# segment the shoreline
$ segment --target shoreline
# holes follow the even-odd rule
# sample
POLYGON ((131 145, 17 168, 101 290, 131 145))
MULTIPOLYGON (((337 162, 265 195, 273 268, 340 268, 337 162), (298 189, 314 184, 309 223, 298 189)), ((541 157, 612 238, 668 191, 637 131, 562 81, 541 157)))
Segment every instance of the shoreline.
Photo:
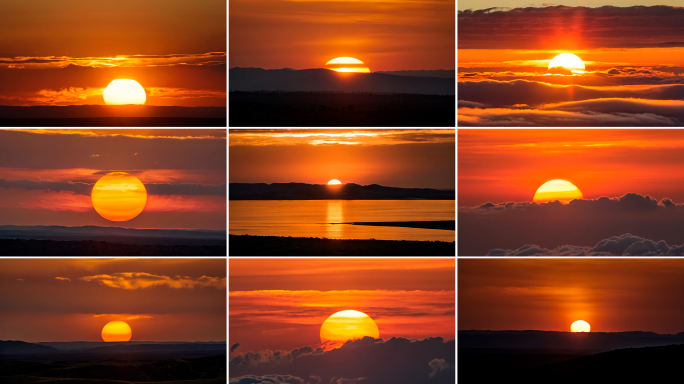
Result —
POLYGON ((306 237, 260 236, 246 235, 235 235, 229 234, 228 245, 228 256, 451 256, 455 256, 455 242, 394 240, 380 240, 368 239, 348 240, 306 237))
POLYGON ((440 230, 448 230, 455 231, 455 220, 443 220, 441 221, 410 221, 388 222, 358 222, 336 223, 327 223, 330 224, 342 224, 355 225, 378 226, 403 227, 410 228, 435 229, 440 230))

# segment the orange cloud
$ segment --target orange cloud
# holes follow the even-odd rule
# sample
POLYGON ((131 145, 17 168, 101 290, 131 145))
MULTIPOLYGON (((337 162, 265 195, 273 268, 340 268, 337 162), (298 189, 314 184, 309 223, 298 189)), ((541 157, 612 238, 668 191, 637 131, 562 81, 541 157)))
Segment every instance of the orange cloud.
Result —
POLYGON ((55 277, 56 280, 65 281, 72 281, 68 278, 62 277, 55 277))
POLYGON ((124 273, 102 274, 98 275, 81 277, 80 279, 89 282, 95 282, 108 287, 130 290, 144 289, 156 286, 164 286, 175 289, 203 287, 212 287, 218 289, 226 289, 226 278, 203 276, 199 278, 193 278, 186 276, 178 276, 171 277, 163 275, 158 275, 142 272, 126 272, 124 273))

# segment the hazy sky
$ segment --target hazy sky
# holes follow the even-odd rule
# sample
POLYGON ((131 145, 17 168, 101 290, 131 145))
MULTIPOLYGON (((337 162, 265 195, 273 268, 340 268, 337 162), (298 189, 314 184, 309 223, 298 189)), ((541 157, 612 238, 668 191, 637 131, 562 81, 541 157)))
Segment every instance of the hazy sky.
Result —
POLYGON ((0 105, 64 105, 103 104, 102 91, 113 79, 125 78, 138 81, 147 92, 147 105, 208 106, 226 106, 226 2, 213 0, 102 0, 98 1, 78 0, 5 0, 2 5, 2 22, 0 26, 0 83, 4 84, 0 96, 0 105))
POLYGON ((323 68, 326 62, 337 57, 351 56, 361 60, 373 71, 447 69, 455 69, 455 2, 451 0, 411 1, 398 0, 340 1, 308 0, 299 1, 277 0, 231 0, 229 18, 230 30, 230 67, 258 67, 270 69, 290 67, 296 69, 323 68))
POLYGON ((533 260, 469 260, 461 259, 458 263, 458 326, 459 330, 526 330, 569 331, 572 322, 582 319, 591 324, 591 331, 601 332, 646 331, 661 333, 681 333, 684 320, 684 311, 681 306, 672 304, 684 301, 684 259, 642 259, 638 260, 612 259, 601 260, 585 258, 580 260, 537 259, 533 260))
POLYGON ((52 225, 75 226, 91 225, 133 228, 179 228, 226 229, 226 149, 225 130, 28 130, 24 131, 0 130, 0 225, 52 225), (145 210, 135 218, 124 222, 115 222, 104 219, 93 209, 90 194, 94 183, 105 174, 116 171, 128 172, 141 180, 147 189, 148 198, 145 210))
MULTIPOLYGON (((684 27, 681 21, 684 17, 684 9, 679 2, 656 6, 649 2, 638 6, 630 2, 609 2, 612 7, 571 7, 549 6, 511 9, 490 9, 487 1, 475 3, 479 10, 458 12, 458 62, 459 126, 501 127, 505 126, 538 127, 560 126, 567 127, 682 126, 684 122, 684 27), (583 62, 572 72, 562 65, 569 65, 567 61, 553 61, 558 54, 575 54, 574 62, 583 62), (552 62, 554 67, 560 67, 554 72, 548 70, 552 62)), ((574 2, 579 6, 586 2, 574 2)))
POLYGON ((499 7, 517 8, 526 7, 533 7, 556 6, 560 5, 571 6, 599 7, 604 6, 627 7, 632 6, 671 5, 682 5, 678 1, 666 0, 584 0, 564 1, 542 2, 535 2, 528 0, 458 0, 458 10, 474 9, 472 10, 499 7))
POLYGON ((454 259, 231 259, 229 263, 230 327, 229 332, 230 344, 240 343, 239 353, 267 349, 291 349, 309 345, 314 348, 321 344, 319 336, 320 327, 324 320, 337 311, 352 309, 366 313, 378 324, 381 338, 386 340, 392 337, 423 338, 434 336, 454 338, 454 310, 455 268, 454 259))
POLYGON ((229 178, 231 183, 279 183, 298 182, 314 184, 324 184, 335 178, 344 183, 354 183, 364 185, 376 184, 393 187, 455 189, 455 131, 451 129, 416 129, 394 130, 343 129, 339 130, 241 130, 229 131, 229 178))
POLYGON ((226 261, 217 259, 108 259, 4 259, 0 263, 0 340, 19 340, 29 342, 70 341, 101 341, 101 330, 108 321, 119 320, 126 321, 132 328, 132 341, 226 341, 226 261))

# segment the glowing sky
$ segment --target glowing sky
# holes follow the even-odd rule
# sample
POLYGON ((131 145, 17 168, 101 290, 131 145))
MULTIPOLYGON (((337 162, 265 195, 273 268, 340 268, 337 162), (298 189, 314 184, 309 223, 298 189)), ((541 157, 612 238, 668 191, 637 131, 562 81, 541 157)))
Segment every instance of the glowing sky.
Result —
POLYGON ((356 0, 334 1, 312 0, 293 1, 285 0, 232 0, 230 4, 229 22, 230 28, 230 67, 292 68, 296 69, 323 68, 326 62, 336 57, 347 56, 362 60, 372 71, 450 69, 455 68, 455 2, 451 0, 414 1, 398 0, 356 0))
POLYGON ((684 202, 684 175, 679 171, 684 165, 681 152, 684 147, 684 132, 680 130, 629 130, 598 130, 536 129, 532 130, 459 130, 459 206, 475 206, 486 202, 531 201, 537 188, 549 180, 561 179, 570 181, 580 189, 586 199, 594 199, 602 196, 615 197, 631 192, 652 196, 658 199, 670 198, 678 202, 684 202))
POLYGON ((684 260, 643 259, 639 260, 587 259, 577 260, 458 260, 458 329, 503 330, 530 330, 567 331, 571 323, 579 319, 588 321, 593 332, 648 331, 659 333, 680 333, 684 315, 683 307, 671 305, 682 300, 684 268, 684 260))
POLYGON ((0 97, 0 105, 61 105, 104 104, 101 91, 113 80, 119 78, 136 79, 147 91, 147 105, 204 106, 226 106, 226 3, 212 0, 150 0, 142 2, 134 0, 105 0, 101 1, 69 0, 54 2, 39 0, 8 0, 3 2, 3 22, 0 26, 0 83, 4 84, 0 97))
POLYGON ((132 341, 226 341, 226 261, 217 259, 190 260, 186 259, 109 259, 4 259, 0 260, 0 327, 0 339, 33 342, 64 341, 101 341, 101 328, 110 321, 119 320, 128 322, 133 331, 132 341))
POLYGON ((229 130, 230 183, 256 183, 299 182, 315 184, 324 184, 334 177, 345 183, 355 183, 363 185, 376 184, 393 187, 453 189, 455 182, 455 130, 449 129, 354 130, 348 129, 317 130, 313 129, 299 130, 240 130, 229 130))
POLYGON ((432 336, 454 338, 454 296, 455 280, 454 259, 230 259, 229 264, 229 335, 231 344, 239 342, 241 352, 265 349, 290 349, 308 345, 315 346, 321 344, 319 336, 320 326, 327 317, 341 310, 353 309, 366 313, 378 324, 381 338, 386 340, 394 336, 421 339, 432 336))
POLYGON ((0 225, 123 226, 129 228, 173 228, 226 229, 226 223, 226 130, 69 130, 47 129, 19 131, 0 130, 0 225), (124 224, 105 220, 93 209, 90 195, 96 180, 111 172, 127 172, 141 180, 148 192, 147 204, 142 214, 124 224))
POLYGON ((650 2, 636 6, 628 1, 607 2, 599 7, 590 0, 561 5, 548 3, 532 5, 513 2, 505 6, 518 8, 490 8, 494 2, 478 3, 476 9, 459 2, 459 8, 466 7, 458 12, 459 126, 680 126, 684 124, 681 99, 684 94, 684 88, 681 84, 684 74, 684 28, 680 23, 684 10, 679 3, 653 6, 650 2), (549 73, 546 68, 551 59, 562 53, 573 53, 584 61, 586 71, 579 73, 549 73))

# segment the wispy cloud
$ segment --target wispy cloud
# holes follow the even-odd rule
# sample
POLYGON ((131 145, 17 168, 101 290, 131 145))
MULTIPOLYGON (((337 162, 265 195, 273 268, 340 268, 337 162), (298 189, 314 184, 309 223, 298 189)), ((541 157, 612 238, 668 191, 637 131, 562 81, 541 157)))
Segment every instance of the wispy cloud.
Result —
POLYGON ((163 275, 157 275, 141 272, 123 272, 125 273, 104 274, 82 277, 79 279, 89 282, 96 282, 102 285, 114 288, 129 290, 143 289, 158 286, 163 286, 175 289, 187 289, 203 287, 212 287, 218 289, 225 289, 226 285, 226 278, 204 276, 197 278, 193 278, 186 276, 176 276, 172 277, 163 275))

